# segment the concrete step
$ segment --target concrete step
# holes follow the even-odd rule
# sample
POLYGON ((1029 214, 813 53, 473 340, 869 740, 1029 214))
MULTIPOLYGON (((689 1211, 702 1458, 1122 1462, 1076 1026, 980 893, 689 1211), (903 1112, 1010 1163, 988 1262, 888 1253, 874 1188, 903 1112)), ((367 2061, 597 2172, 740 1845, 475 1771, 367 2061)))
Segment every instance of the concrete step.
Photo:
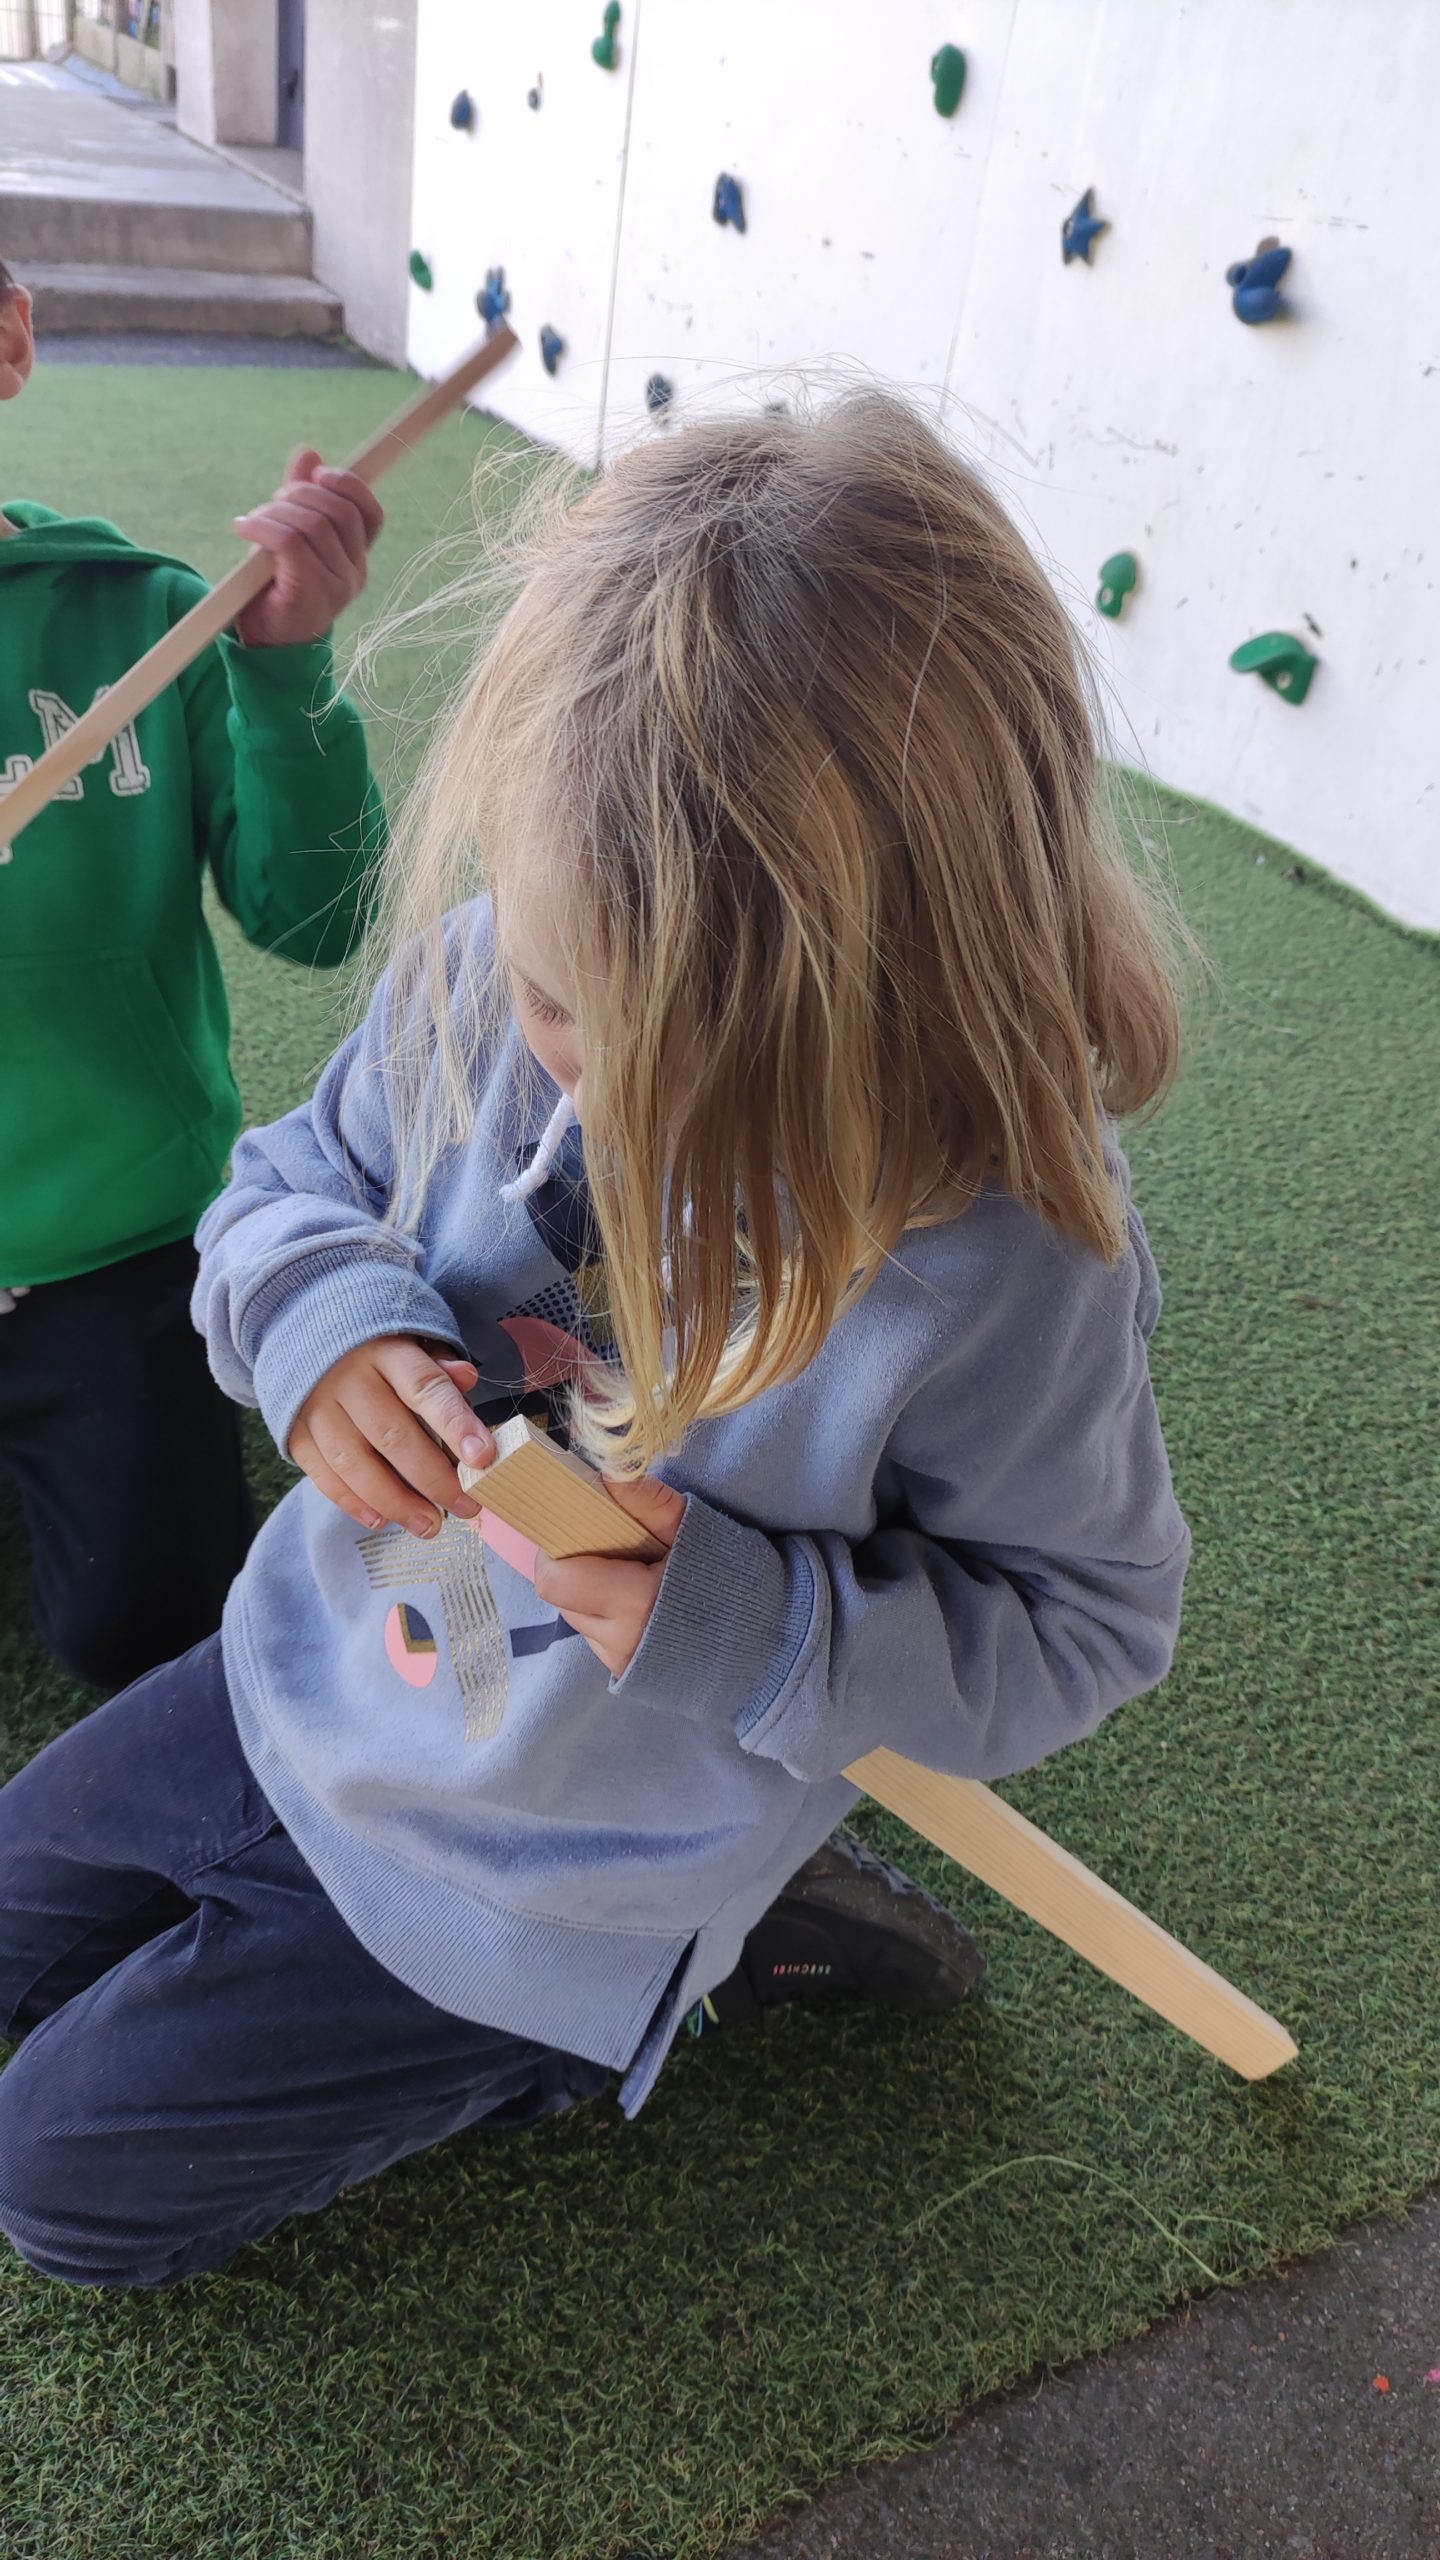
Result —
POLYGON ((34 297, 37 332, 134 331, 198 332, 230 336, 333 338, 342 329, 342 308, 337 296, 305 275, 249 275, 193 269, 38 262, 15 259, 12 270, 34 297))
POLYGON ((31 183, 22 193, 0 183, 0 238, 7 263, 96 264, 288 277, 308 272, 311 255, 311 222, 308 210, 256 185, 255 198, 271 193, 271 203, 237 204, 176 197, 147 201, 132 194, 106 194, 31 183))

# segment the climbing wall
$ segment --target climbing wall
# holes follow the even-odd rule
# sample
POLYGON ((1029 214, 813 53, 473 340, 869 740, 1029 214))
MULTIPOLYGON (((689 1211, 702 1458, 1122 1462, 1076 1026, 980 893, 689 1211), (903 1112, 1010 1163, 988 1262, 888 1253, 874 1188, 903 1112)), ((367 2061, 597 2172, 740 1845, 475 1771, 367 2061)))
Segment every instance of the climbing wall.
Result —
POLYGON ((797 372, 815 383, 877 373, 937 410, 1018 515, 1107 673, 1118 754, 1273 831, 1410 921, 1440 927, 1436 562, 1440 555, 1440 228, 1432 220, 1430 103, 1440 90, 1440 15, 1428 0, 1386 0, 1385 45, 1349 0, 1206 0, 954 0, 625 0, 610 24, 597 0, 536 0, 512 21, 459 0, 420 0, 414 238, 433 285, 412 290, 411 360, 433 373, 479 328, 474 296, 498 265, 526 351, 492 393, 502 415, 589 463, 696 413, 792 396, 797 372), (564 342, 548 374, 537 350, 546 325, 564 342), (462 88, 475 110, 468 131, 449 123, 462 88))

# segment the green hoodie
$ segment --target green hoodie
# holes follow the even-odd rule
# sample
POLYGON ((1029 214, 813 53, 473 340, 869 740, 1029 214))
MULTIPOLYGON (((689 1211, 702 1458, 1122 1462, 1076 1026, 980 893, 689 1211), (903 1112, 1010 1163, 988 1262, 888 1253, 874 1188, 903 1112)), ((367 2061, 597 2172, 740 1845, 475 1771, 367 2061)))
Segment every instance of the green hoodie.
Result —
MULTIPOLYGON (((229 1060, 229 1015, 221 967, 201 906, 204 866, 250 942, 300 962, 330 967, 344 959, 363 923, 384 821, 358 715, 334 690, 329 644, 249 649, 222 637, 164 692, 6 848, 0 796, 0 1288, 43 1283, 84 1272, 189 1234, 218 1188, 242 1112, 229 1060)), ((64 520, 37 504, 6 502, 3 513, 19 531, 0 537, 0 794, 206 591, 183 563, 134 546, 103 520, 64 520)))

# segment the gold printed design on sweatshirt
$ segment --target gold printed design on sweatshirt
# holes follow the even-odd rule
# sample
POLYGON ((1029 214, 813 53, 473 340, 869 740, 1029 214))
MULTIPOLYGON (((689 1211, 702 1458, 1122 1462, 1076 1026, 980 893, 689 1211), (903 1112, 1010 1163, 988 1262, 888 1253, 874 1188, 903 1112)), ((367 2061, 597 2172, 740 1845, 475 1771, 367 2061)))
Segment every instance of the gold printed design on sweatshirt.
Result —
POLYGON ((476 1528, 447 1517, 434 1537, 422 1540, 396 1527, 362 1536, 357 1545, 372 1590, 421 1589, 436 1594, 464 1712, 466 1742, 487 1741, 499 1730, 509 1696, 509 1658, 507 1641, 488 1576, 482 1542, 476 1528))

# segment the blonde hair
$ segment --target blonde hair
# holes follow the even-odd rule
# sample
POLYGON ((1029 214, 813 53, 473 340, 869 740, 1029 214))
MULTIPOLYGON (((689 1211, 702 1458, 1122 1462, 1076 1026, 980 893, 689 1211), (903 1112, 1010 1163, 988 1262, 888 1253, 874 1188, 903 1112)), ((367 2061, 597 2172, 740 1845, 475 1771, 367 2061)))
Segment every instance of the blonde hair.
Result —
POLYGON ((1107 1259, 1125 1243, 1125 1202, 1105 1162, 1103 1118, 1153 1102, 1172 1076, 1179 1038, 1162 900, 1126 866, 1097 779, 1097 725, 1075 633, 1019 534, 981 480, 897 397, 867 391, 804 421, 780 414, 690 425, 631 452, 528 540, 523 583, 431 748, 392 856, 384 929, 396 958, 405 1031, 396 1063, 412 1166, 394 1213, 409 1216, 442 1149, 463 1141, 473 1120, 476 1052, 494 992, 448 976, 437 919, 485 875, 495 890, 501 947, 507 911, 540 877, 572 978, 584 1059, 584 1145, 623 1374, 587 1401, 576 1430, 618 1472, 644 1467, 698 1420, 730 1412, 804 1369, 911 1225, 960 1214, 992 1182, 1107 1259))

